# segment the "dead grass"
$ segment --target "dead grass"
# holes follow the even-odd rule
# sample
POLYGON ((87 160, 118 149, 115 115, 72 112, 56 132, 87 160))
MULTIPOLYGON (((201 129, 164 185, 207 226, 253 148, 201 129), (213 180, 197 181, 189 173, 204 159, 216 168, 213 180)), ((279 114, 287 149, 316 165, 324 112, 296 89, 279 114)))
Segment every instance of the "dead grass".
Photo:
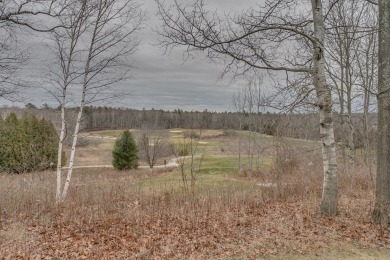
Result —
POLYGON ((387 230, 381 235, 380 229, 370 222, 370 214, 373 201, 372 190, 367 173, 362 168, 354 170, 354 175, 342 175, 340 179, 340 215, 334 218, 322 218, 316 214, 321 188, 321 174, 300 171, 281 175, 277 187, 261 187, 255 184, 272 177, 271 172, 260 178, 233 177, 234 181, 209 188, 205 186, 194 195, 186 194, 178 185, 152 190, 145 182, 171 174, 162 170, 158 171, 145 170, 122 172, 112 170, 76 169, 68 201, 59 207, 54 204, 54 188, 55 178, 52 172, 35 173, 27 175, 2 175, 0 192, 1 202, 0 255, 9 258, 30 258, 45 257, 94 259, 113 258, 148 259, 154 258, 199 259, 221 258, 226 259, 281 258, 308 258, 325 256, 328 249, 335 258, 342 256, 351 257, 390 256, 387 250, 390 240, 390 234, 387 230))

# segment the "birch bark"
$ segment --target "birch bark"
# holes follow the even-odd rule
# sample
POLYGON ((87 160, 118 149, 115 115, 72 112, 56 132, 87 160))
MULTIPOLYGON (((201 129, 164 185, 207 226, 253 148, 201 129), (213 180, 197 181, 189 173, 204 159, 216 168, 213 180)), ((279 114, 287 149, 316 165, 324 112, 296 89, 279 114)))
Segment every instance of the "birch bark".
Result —
POLYGON ((66 126, 65 117, 65 106, 64 108, 65 103, 66 91, 62 99, 61 106, 61 129, 59 142, 58 147, 57 163, 56 176, 57 180, 56 187, 56 201, 58 204, 61 200, 61 191, 62 185, 61 187, 62 169, 62 158, 63 144, 65 137, 66 126))
POLYGON ((56 42, 58 49, 58 53, 61 71, 62 80, 60 105, 61 109, 61 126, 59 143, 58 148, 57 164, 56 175, 57 179, 56 192, 56 202, 59 203, 62 201, 61 193, 62 189, 62 158, 63 146, 66 135, 66 130, 65 111, 67 92, 69 85, 74 79, 74 75, 73 66, 76 47, 81 35, 83 34, 85 25, 85 19, 87 18, 86 9, 86 4, 85 2, 79 7, 79 11, 73 9, 74 13, 70 14, 71 27, 69 27, 67 36, 61 35, 56 32, 54 33, 56 42), (66 48, 64 43, 67 41, 68 36, 70 41, 69 49, 66 48))
POLYGON ((314 29, 314 44, 313 67, 312 71, 313 83, 315 87, 318 101, 320 121, 320 131, 322 148, 323 164, 324 177, 323 184, 323 189, 320 207, 321 214, 329 216, 336 215, 337 211, 338 181, 337 169, 336 150, 334 135, 333 119, 332 114, 332 107, 331 90, 326 80, 326 75, 324 54, 325 30, 322 4, 321 0, 311 0, 312 6, 314 29))
POLYGON ((87 89, 90 70, 90 66, 93 56, 94 48, 96 43, 96 39, 98 32, 99 26, 101 22, 103 9, 105 8, 103 1, 99 1, 98 12, 96 16, 96 20, 94 24, 93 32, 88 51, 88 55, 86 61, 83 76, 82 92, 78 115, 76 125, 74 131, 69 164, 68 168, 67 177, 65 182, 63 191, 61 196, 61 200, 64 201, 67 196, 73 171, 74 162, 76 151, 76 147, 78 139, 83 111, 86 101, 86 95, 87 89))
MULTIPOLYGON (((57 201, 62 202, 66 199, 70 186, 76 154, 76 147, 81 127, 82 119, 86 104, 95 101, 99 98, 108 99, 122 96, 121 92, 113 90, 115 84, 130 77, 131 66, 128 61, 128 57, 135 52, 140 42, 137 38, 137 34, 144 24, 145 16, 140 4, 135 0, 125 0, 121 1, 111 0, 78 1, 79 6, 72 15, 77 14, 79 18, 63 35, 63 42, 59 43, 60 54, 61 68, 64 78, 62 95, 66 97, 66 87, 74 80, 73 84, 81 85, 81 94, 78 113, 74 130, 66 180, 61 191, 61 166, 57 166, 57 201), (69 52, 63 53, 62 49, 70 48, 69 52), (77 55, 77 59, 71 58, 77 55), (68 62, 67 67, 64 61, 68 62)), ((65 99, 63 99, 61 107, 65 106, 65 99)), ((62 143, 59 143, 59 150, 62 150, 62 143)), ((64 110, 62 110, 62 118, 64 118, 64 110)))

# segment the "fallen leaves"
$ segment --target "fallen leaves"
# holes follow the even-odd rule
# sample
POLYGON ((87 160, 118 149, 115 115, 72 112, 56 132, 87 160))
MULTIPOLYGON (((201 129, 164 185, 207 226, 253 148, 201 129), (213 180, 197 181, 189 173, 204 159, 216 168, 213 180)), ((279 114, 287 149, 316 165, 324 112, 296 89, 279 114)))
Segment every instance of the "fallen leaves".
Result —
MULTIPOLYGON (((219 205, 207 210, 196 204, 183 204, 180 209, 169 202, 169 207, 162 202, 152 209, 141 205, 133 216, 123 217, 118 216, 99 218, 86 217, 78 220, 55 219, 52 223, 45 224, 33 222, 25 224, 23 236, 0 238, 0 255, 7 259, 23 259, 27 258, 36 259, 64 258, 69 259, 111 259, 116 258, 151 259, 184 258, 193 257, 197 259, 224 258, 232 258, 243 256, 250 259, 268 255, 287 254, 317 255, 324 250, 335 244, 351 243, 363 248, 387 248, 390 244, 390 233, 387 229, 381 237, 378 227, 366 219, 360 218, 352 218, 353 214, 345 214, 332 218, 322 218, 316 215, 315 208, 301 201, 296 202, 272 203, 258 207, 250 203, 240 205, 219 205)), ((8 225, 3 225, 0 235, 15 225, 8 221, 8 225)))

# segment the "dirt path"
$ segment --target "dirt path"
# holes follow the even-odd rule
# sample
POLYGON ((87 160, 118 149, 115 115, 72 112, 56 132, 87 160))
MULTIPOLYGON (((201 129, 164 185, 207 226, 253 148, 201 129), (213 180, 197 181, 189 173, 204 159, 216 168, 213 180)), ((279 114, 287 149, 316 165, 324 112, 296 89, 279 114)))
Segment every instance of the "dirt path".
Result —
POLYGON ((115 140, 118 138, 114 137, 106 136, 100 135, 102 136, 95 135, 85 134, 80 136, 83 138, 87 138, 98 139, 102 140, 101 139, 115 140))
MULTIPOLYGON (((152 168, 160 168, 171 167, 175 167, 179 166, 178 161, 179 158, 174 158, 167 161, 166 165, 156 165, 152 168)), ((82 166, 73 166, 73 169, 92 168, 113 168, 113 166, 111 165, 84 165, 82 166)), ((147 166, 140 166, 137 168, 142 169, 146 169, 151 167, 147 166)), ((64 167, 61 169, 69 169, 69 167, 64 167)))

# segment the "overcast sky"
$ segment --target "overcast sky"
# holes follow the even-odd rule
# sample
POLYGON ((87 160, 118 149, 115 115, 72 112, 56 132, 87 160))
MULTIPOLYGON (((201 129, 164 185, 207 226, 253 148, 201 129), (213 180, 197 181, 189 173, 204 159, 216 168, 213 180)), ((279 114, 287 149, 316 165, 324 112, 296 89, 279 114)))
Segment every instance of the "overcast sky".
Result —
MULTIPOLYGON (((156 46, 157 36, 153 29, 159 26, 160 22, 156 15, 156 5, 154 0, 144 0, 144 8, 147 12, 149 18, 145 28, 141 34, 142 44, 133 58, 134 72, 134 78, 120 83, 120 89, 128 91, 131 95, 125 97, 121 100, 109 105, 120 107, 154 109, 171 109, 180 108, 186 110, 196 110, 201 111, 205 109, 212 111, 219 111, 232 110, 232 96, 245 82, 238 82, 232 83, 229 77, 221 81, 219 77, 223 68, 219 65, 210 63, 206 58, 201 57, 183 62, 181 51, 175 50, 169 55, 163 55, 163 50, 156 46)), ((239 1, 235 0, 205 0, 211 10, 231 12, 240 11, 256 4, 256 0, 239 1)), ((24 103, 30 102, 39 106, 45 103, 56 105, 55 100, 42 90, 35 88, 24 91, 24 103)), ((44 47, 37 46, 29 49, 33 57, 43 63, 42 56, 46 57, 44 47)), ((31 75, 36 75, 37 65, 30 65, 29 70, 31 75)), ((11 103, 0 99, 0 105, 21 105, 21 103, 11 103)), ((189 4, 192 0, 182 0, 182 1, 189 4)), ((41 44, 36 41, 29 44, 41 44)))
MULTIPOLYGON (((187 110, 202 110, 206 109, 214 111, 220 111, 231 110, 232 104, 232 96, 244 82, 239 82, 231 83, 229 76, 221 82, 220 77, 223 68, 215 64, 209 62, 205 57, 201 57, 183 62, 182 52, 175 50, 169 55, 163 55, 163 50, 153 45, 157 42, 157 36, 153 30, 161 23, 156 16, 156 3, 152 0, 145 0, 145 6, 150 18, 148 27, 144 32, 144 44, 135 56, 136 75, 135 79, 128 82, 130 88, 134 90, 134 99, 128 98, 136 107, 173 109, 178 107, 187 110)), ((205 0, 210 10, 214 10, 232 12, 242 10, 256 4, 255 0, 246 1, 228 0, 205 0)), ((193 2, 188 0, 181 2, 193 2)))

